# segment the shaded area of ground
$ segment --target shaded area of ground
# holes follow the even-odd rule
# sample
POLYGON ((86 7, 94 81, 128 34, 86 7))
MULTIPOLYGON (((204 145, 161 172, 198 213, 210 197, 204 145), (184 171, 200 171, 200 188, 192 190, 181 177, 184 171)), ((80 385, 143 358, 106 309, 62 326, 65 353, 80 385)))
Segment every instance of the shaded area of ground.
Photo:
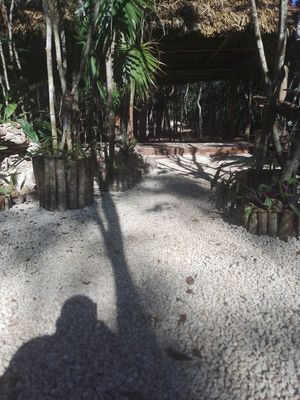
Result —
POLYGON ((177 158, 168 164, 161 163, 133 190, 120 194, 105 194, 98 199, 95 207, 64 213, 50 213, 37 209, 36 205, 16 206, 11 212, 0 214, 2 236, 0 258, 0 374, 0 399, 144 399, 192 400, 213 399, 298 399, 300 395, 298 377, 300 373, 300 298, 299 241, 282 242, 269 238, 260 238, 249 235, 244 229, 226 223, 212 202, 209 187, 213 167, 198 159, 177 158))

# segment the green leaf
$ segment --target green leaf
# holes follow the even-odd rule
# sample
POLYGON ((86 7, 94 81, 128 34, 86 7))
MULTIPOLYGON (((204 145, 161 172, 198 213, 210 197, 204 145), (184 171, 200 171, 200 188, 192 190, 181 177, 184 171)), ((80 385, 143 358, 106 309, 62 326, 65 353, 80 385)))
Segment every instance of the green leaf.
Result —
POLYGON ((35 143, 40 143, 39 137, 38 136, 32 125, 26 120, 24 119, 19 119, 17 122, 19 123, 27 138, 31 141, 35 143))
POLYGON ((289 206, 295 213, 300 220, 300 210, 296 205, 292 204, 289 205, 289 206))
POLYGON ((16 110, 17 106, 18 108, 18 103, 12 103, 10 104, 9 104, 5 107, 4 112, 4 119, 5 121, 9 120, 12 115, 13 115, 16 110))

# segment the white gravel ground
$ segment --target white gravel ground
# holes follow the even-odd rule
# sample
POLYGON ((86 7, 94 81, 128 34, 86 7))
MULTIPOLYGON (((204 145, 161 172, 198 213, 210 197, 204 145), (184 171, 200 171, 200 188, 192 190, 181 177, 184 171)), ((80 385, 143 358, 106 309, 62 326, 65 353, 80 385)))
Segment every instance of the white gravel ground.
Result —
POLYGON ((136 188, 123 193, 102 195, 93 207, 78 211, 55 213, 40 210, 36 204, 25 204, 0 214, 1 234, 0 255, 0 400, 107 400, 126 400, 300 399, 300 242, 294 239, 287 243, 266 237, 253 237, 240 227, 226 223, 211 200, 207 173, 197 161, 182 157, 170 161, 160 160, 156 167, 136 188))

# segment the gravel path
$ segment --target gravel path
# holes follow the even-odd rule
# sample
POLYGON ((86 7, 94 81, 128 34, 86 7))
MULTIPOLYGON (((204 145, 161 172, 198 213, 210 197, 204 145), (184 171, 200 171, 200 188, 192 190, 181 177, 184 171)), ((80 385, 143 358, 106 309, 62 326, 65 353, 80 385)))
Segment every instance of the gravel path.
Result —
POLYGON ((253 237, 240 227, 226 223, 210 199, 209 184, 209 171, 198 162, 183 157, 168 161, 160 160, 154 170, 135 188, 124 193, 102 195, 97 199, 95 207, 64 213, 53 213, 38 209, 37 204, 25 204, 0 214, 1 233, 0 254, 0 373, 0 400, 7 400, 113 400, 123 400, 300 399, 300 242, 294 239, 287 243, 265 237, 253 237))

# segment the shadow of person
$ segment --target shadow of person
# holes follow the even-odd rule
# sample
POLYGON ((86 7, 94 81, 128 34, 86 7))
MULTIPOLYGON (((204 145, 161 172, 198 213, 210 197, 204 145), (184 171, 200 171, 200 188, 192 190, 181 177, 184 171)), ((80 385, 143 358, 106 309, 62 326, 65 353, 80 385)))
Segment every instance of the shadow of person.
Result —
POLYGON ((56 323, 56 332, 52 335, 39 337, 23 345, 13 357, 8 368, 0 380, 0 400, 43 400, 54 399, 58 400, 101 399, 133 399, 140 400, 150 398, 142 394, 142 387, 138 388, 138 383, 132 375, 128 376, 128 350, 121 347, 117 336, 107 328, 103 322, 97 320, 97 308, 95 303, 85 296, 76 296, 67 300, 62 308, 61 314, 56 323))

